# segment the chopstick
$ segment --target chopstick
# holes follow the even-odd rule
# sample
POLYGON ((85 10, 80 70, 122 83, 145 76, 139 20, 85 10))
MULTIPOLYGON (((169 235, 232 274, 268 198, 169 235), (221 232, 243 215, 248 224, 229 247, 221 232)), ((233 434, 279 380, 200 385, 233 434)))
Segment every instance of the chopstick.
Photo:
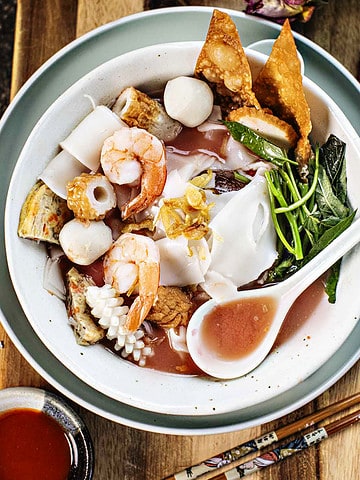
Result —
POLYGON ((248 462, 239 465, 219 475, 212 477, 212 480, 236 480, 245 476, 249 475, 281 461, 288 457, 300 452, 311 446, 319 443, 334 434, 360 421, 360 409, 334 422, 329 424, 325 427, 321 427, 293 440, 286 444, 253 459, 248 462))
POLYGON ((194 480, 217 468, 228 465, 249 454, 260 450, 268 446, 310 426, 360 402, 360 392, 354 395, 339 401, 277 430, 269 432, 259 437, 239 445, 231 449, 218 454, 213 457, 195 465, 189 467, 164 479, 165 480, 185 480, 190 478, 194 480))

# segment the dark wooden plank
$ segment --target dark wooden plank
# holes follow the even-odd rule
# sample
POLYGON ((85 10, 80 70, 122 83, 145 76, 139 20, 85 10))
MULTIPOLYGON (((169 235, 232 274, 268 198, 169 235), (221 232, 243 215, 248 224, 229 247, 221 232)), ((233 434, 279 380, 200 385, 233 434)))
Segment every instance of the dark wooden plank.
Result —
POLYGON ((16 27, 14 47, 13 71, 11 89, 12 98, 22 85, 31 75, 39 67, 50 57, 60 49, 74 39, 76 34, 77 2, 73 0, 59 0, 55 1, 47 0, 31 0, 27 1, 18 1, 17 6, 16 27))
POLYGON ((341 63, 355 76, 359 76, 360 48, 360 4, 358 0, 344 0, 340 2, 335 0, 330 0, 328 4, 316 10, 311 21, 304 25, 302 31, 304 35, 316 43, 334 56, 341 63))

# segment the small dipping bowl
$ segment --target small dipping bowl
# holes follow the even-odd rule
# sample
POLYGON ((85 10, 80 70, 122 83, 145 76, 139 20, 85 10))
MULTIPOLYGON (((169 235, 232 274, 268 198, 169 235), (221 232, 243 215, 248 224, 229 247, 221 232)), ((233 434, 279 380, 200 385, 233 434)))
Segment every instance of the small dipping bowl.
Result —
MULTIPOLYGON (((27 428, 34 423, 34 417, 39 419, 41 423, 35 422, 36 426, 39 430, 35 438, 41 436, 41 427, 48 435, 48 429, 53 433, 64 447, 62 454, 62 459, 68 459, 69 464, 65 469, 69 469, 66 480, 91 480, 93 476, 94 460, 93 444, 87 428, 79 416, 64 400, 55 394, 39 388, 25 387, 14 387, 0 390, 0 429, 2 421, 5 429, 5 421, 9 422, 12 416, 15 421, 16 427, 20 437, 22 431, 20 421, 22 415, 30 421, 26 421, 27 428), (64 443, 61 433, 66 437, 64 443), (41 414, 41 420, 37 415, 41 414), (33 420, 29 419, 32 415, 33 420)), ((11 452, 11 437, 6 442, 6 448, 11 452)), ((24 427, 24 435, 19 444, 25 445, 25 424, 24 427)), ((22 456, 27 457, 27 451, 22 450, 22 456)), ((42 445, 46 447, 45 440, 42 445)), ((10 476, 4 478, 16 478, 10 476)))

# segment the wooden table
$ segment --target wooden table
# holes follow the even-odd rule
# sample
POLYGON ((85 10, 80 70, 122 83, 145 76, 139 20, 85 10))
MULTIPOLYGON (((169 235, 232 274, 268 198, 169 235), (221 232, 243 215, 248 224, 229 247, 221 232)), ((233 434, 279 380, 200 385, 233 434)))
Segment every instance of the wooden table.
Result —
MULTIPOLYGON (((233 433, 208 436, 171 436, 141 431, 108 421, 82 408, 78 409, 88 426, 94 442, 96 457, 94 480, 158 480, 185 467, 272 429, 276 428, 337 400, 360 390, 360 364, 358 363, 331 388, 318 398, 297 411, 269 424, 233 433)), ((186 5, 207 5, 237 9, 241 8, 241 0, 206 1, 177 1, 107 0, 18 0, 12 90, 12 96, 33 72, 50 56, 73 39, 102 24, 144 10, 163 6, 186 5)), ((354 426, 297 456, 253 475, 253 479, 312 480, 327 480, 343 478, 347 480, 360 479, 359 455, 360 447, 360 426, 354 426)), ((330 0, 329 5, 317 11, 310 23, 297 28, 331 53, 356 76, 359 58, 359 6, 357 0, 330 0)), ((0 388, 22 385, 50 387, 20 355, 0 326, 0 339, 5 347, 0 350, 0 388)))

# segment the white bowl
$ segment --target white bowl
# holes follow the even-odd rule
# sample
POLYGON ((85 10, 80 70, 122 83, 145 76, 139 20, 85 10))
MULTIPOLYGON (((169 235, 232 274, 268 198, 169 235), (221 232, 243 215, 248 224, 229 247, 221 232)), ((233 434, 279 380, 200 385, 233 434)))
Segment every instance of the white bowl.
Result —
MULTIPOLYGON (((47 163, 57 153, 59 144, 92 108, 87 96, 91 96, 97 104, 110 104, 123 88, 132 85, 142 90, 153 91, 164 86, 165 81, 176 76, 192 74, 202 42, 186 42, 150 46, 115 58, 92 71, 67 90, 44 114, 33 130, 21 153, 12 177, 7 198, 5 217, 5 235, 8 264, 13 284, 22 307, 35 332, 48 349, 77 377, 95 389, 116 400, 143 410, 176 415, 207 415, 238 411, 273 398, 291 388, 310 376, 334 354, 350 334, 356 324, 360 305, 358 272, 360 265, 360 256, 353 253, 348 255, 343 263, 336 305, 329 305, 325 299, 316 308, 310 318, 251 374, 231 381, 221 381, 204 377, 175 375, 138 367, 111 354, 101 345, 82 347, 77 345, 67 319, 64 303, 44 291, 42 284, 45 256, 44 246, 17 237, 17 227, 20 209, 28 192, 47 163)), ((358 136, 337 105, 314 83, 305 78, 304 87, 312 114, 314 140, 323 143, 331 132, 347 143, 348 181, 350 199, 354 208, 360 207, 360 192, 357 186, 360 181, 359 153, 360 147, 358 136)), ((248 50, 248 55, 254 78, 266 59, 265 55, 248 50)))

